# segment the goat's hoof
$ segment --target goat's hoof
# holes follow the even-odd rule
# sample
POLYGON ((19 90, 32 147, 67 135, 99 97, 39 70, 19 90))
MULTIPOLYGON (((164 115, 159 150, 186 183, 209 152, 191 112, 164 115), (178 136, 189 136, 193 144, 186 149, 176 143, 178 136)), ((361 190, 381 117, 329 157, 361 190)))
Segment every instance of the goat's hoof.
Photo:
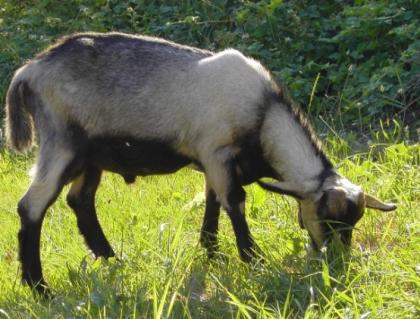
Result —
POLYGON ((228 256, 218 251, 213 251, 210 253, 211 252, 207 252, 208 260, 211 262, 220 263, 224 263, 228 262, 228 256))
POLYGON ((98 259, 102 257, 102 258, 106 259, 106 260, 110 258, 115 257, 115 253, 112 248, 108 248, 110 249, 103 250, 99 250, 95 251, 91 250, 92 257, 95 259, 98 259))
POLYGON ((38 298, 44 301, 48 301, 53 299, 54 297, 52 291, 49 287, 44 280, 41 280, 36 283, 24 279, 23 282, 29 286, 32 291, 34 298, 38 298))
POLYGON ((254 256, 254 252, 252 250, 246 249, 242 249, 244 250, 240 250, 240 258, 243 262, 248 263, 249 263, 253 260, 254 256))
POLYGON ((207 258, 211 260, 216 258, 217 256, 218 251, 213 249, 207 249, 207 258))
POLYGON ((252 262, 253 263, 263 263, 263 259, 261 253, 261 251, 258 246, 252 246, 252 247, 244 249, 240 249, 240 257, 243 262, 248 263, 252 262))
POLYGON ((208 258, 211 259, 212 259, 216 256, 217 256, 219 249, 217 241, 215 238, 211 238, 210 236, 202 236, 200 239, 200 243, 203 248, 206 249, 208 258))
POLYGON ((43 301, 50 301, 54 299, 55 297, 55 296, 52 291, 48 286, 45 286, 41 289, 37 289, 37 293, 43 301))
POLYGON ((219 254, 219 248, 217 244, 218 243, 212 243, 214 244, 205 246, 205 248, 207 252, 207 257, 210 259, 216 258, 219 254))

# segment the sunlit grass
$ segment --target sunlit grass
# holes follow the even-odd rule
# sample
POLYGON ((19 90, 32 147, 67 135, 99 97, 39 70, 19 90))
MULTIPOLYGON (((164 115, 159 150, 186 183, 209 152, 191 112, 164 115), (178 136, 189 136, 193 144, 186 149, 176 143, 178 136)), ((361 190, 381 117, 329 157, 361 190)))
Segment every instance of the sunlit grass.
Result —
POLYGON ((0 245, 0 318, 289 318, 414 318, 419 315, 420 236, 419 213, 420 206, 419 169, 420 147, 398 144, 387 146, 373 144, 367 152, 350 155, 344 142, 331 138, 326 144, 330 155, 341 173, 370 192, 381 198, 398 203, 398 211, 387 213, 368 211, 355 230, 352 252, 348 255, 333 255, 328 252, 318 255, 306 252, 307 236, 298 226, 296 205, 292 199, 267 193, 256 186, 247 187, 247 217, 253 234, 264 255, 264 263, 246 265, 239 260, 232 229, 226 214, 221 215, 220 250, 223 257, 211 262, 207 260, 205 252, 198 244, 203 212, 202 192, 204 183, 201 174, 187 169, 168 176, 138 178, 134 185, 127 186, 120 176, 105 174, 97 198, 98 213, 105 232, 117 253, 118 259, 93 261, 78 232, 75 218, 65 202, 65 191, 49 211, 45 220, 42 237, 42 257, 45 277, 56 295, 52 301, 44 302, 34 299, 29 289, 21 285, 17 259, 17 236, 19 221, 15 209, 17 201, 27 188, 29 181, 27 174, 33 159, 14 156, 2 151, 0 163, 1 228, 0 245))

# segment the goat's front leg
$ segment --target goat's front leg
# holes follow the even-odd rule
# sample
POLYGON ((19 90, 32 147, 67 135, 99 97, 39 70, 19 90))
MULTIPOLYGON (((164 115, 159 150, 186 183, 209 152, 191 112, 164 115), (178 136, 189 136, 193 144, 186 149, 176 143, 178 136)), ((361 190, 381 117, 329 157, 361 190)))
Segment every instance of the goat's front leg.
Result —
POLYGON ((77 224, 80 231, 84 238, 87 245, 96 257, 113 257, 115 254, 104 234, 97 217, 95 206, 95 195, 101 179, 101 170, 90 166, 86 168, 84 173, 74 180, 67 196, 68 205, 72 208, 77 218, 77 224))
POLYGON ((248 262, 255 256, 255 248, 254 241, 249 230, 248 225, 245 218, 245 202, 246 194, 244 190, 239 184, 235 184, 229 189, 227 206, 225 208, 230 218, 233 227, 240 256, 243 261, 248 262))
POLYGON ((205 212, 202 226, 201 231, 200 241, 203 247, 207 250, 207 254, 209 258, 212 258, 218 250, 217 237, 221 203, 218 200, 214 191, 206 180, 206 201, 205 212))
MULTIPOLYGON (((234 154, 227 148, 222 148, 208 156, 202 161, 205 167, 206 177, 207 181, 224 208, 227 212, 232 224, 236 238, 237 246, 242 260, 248 262, 254 255, 254 242, 250 233, 245 217, 245 202, 246 194, 240 183, 235 171, 235 167, 234 154)), ((212 214, 205 222, 211 221, 210 225, 214 226, 217 225, 218 216, 212 214)), ((215 234, 215 232, 210 231, 210 234, 215 234)), ((209 215, 213 212, 209 210, 209 215)))

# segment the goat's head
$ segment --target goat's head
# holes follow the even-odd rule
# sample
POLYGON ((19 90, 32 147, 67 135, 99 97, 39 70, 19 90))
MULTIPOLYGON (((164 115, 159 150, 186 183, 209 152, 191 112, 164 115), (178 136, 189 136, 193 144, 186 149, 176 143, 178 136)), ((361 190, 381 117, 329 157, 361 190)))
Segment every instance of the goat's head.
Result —
POLYGON ((324 245, 329 244, 334 238, 339 238, 345 246, 350 246, 354 226, 360 220, 364 213, 365 208, 370 208, 385 211, 390 211, 396 209, 396 205, 392 204, 384 203, 370 195, 363 192, 361 187, 353 184, 345 178, 337 174, 333 174, 325 179, 322 184, 317 190, 312 192, 296 191, 289 183, 285 182, 268 183, 259 181, 259 185, 267 190, 282 194, 293 196, 298 201, 299 207, 299 222, 301 227, 307 230, 312 241, 312 246, 317 250, 321 249, 324 245))

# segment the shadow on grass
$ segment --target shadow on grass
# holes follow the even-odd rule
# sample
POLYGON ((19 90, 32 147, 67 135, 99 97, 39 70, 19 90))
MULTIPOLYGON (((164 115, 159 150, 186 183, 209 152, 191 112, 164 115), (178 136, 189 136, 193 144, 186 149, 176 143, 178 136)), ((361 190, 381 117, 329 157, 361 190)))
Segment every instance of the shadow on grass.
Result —
POLYGON ((125 317, 155 317, 159 313, 172 318, 218 318, 237 317, 237 313, 277 318, 281 316, 300 316, 309 310, 322 312, 323 307, 328 303, 335 291, 346 289, 345 284, 352 280, 348 270, 349 254, 334 254, 330 252, 322 254, 304 254, 296 249, 283 256, 274 255, 269 252, 265 254, 263 263, 244 264, 235 256, 218 258, 210 261, 203 256, 198 256, 184 269, 178 269, 178 274, 172 276, 170 270, 161 278, 148 278, 136 261, 95 261, 91 263, 83 260, 78 269, 68 268, 67 280, 55 289, 55 298, 48 302, 42 302, 25 297, 18 305, 14 299, 1 307, 12 317, 19 317, 30 309, 34 316, 49 318, 59 315, 74 317, 100 317, 119 318, 123 313, 125 317))
POLYGON ((226 258, 206 263, 198 262, 193 265, 183 288, 179 293, 185 297, 183 304, 192 318, 219 318, 229 316, 236 317, 237 312, 247 316, 247 314, 273 317, 302 315, 309 310, 317 312, 322 310, 330 301, 336 292, 346 289, 346 282, 353 280, 348 272, 350 253, 332 252, 317 253, 309 253, 303 257, 293 251, 283 257, 281 261, 271 258, 270 254, 266 254, 264 263, 232 265, 239 260, 226 258), (237 268, 240 272, 239 277, 232 274, 233 268, 237 268))

